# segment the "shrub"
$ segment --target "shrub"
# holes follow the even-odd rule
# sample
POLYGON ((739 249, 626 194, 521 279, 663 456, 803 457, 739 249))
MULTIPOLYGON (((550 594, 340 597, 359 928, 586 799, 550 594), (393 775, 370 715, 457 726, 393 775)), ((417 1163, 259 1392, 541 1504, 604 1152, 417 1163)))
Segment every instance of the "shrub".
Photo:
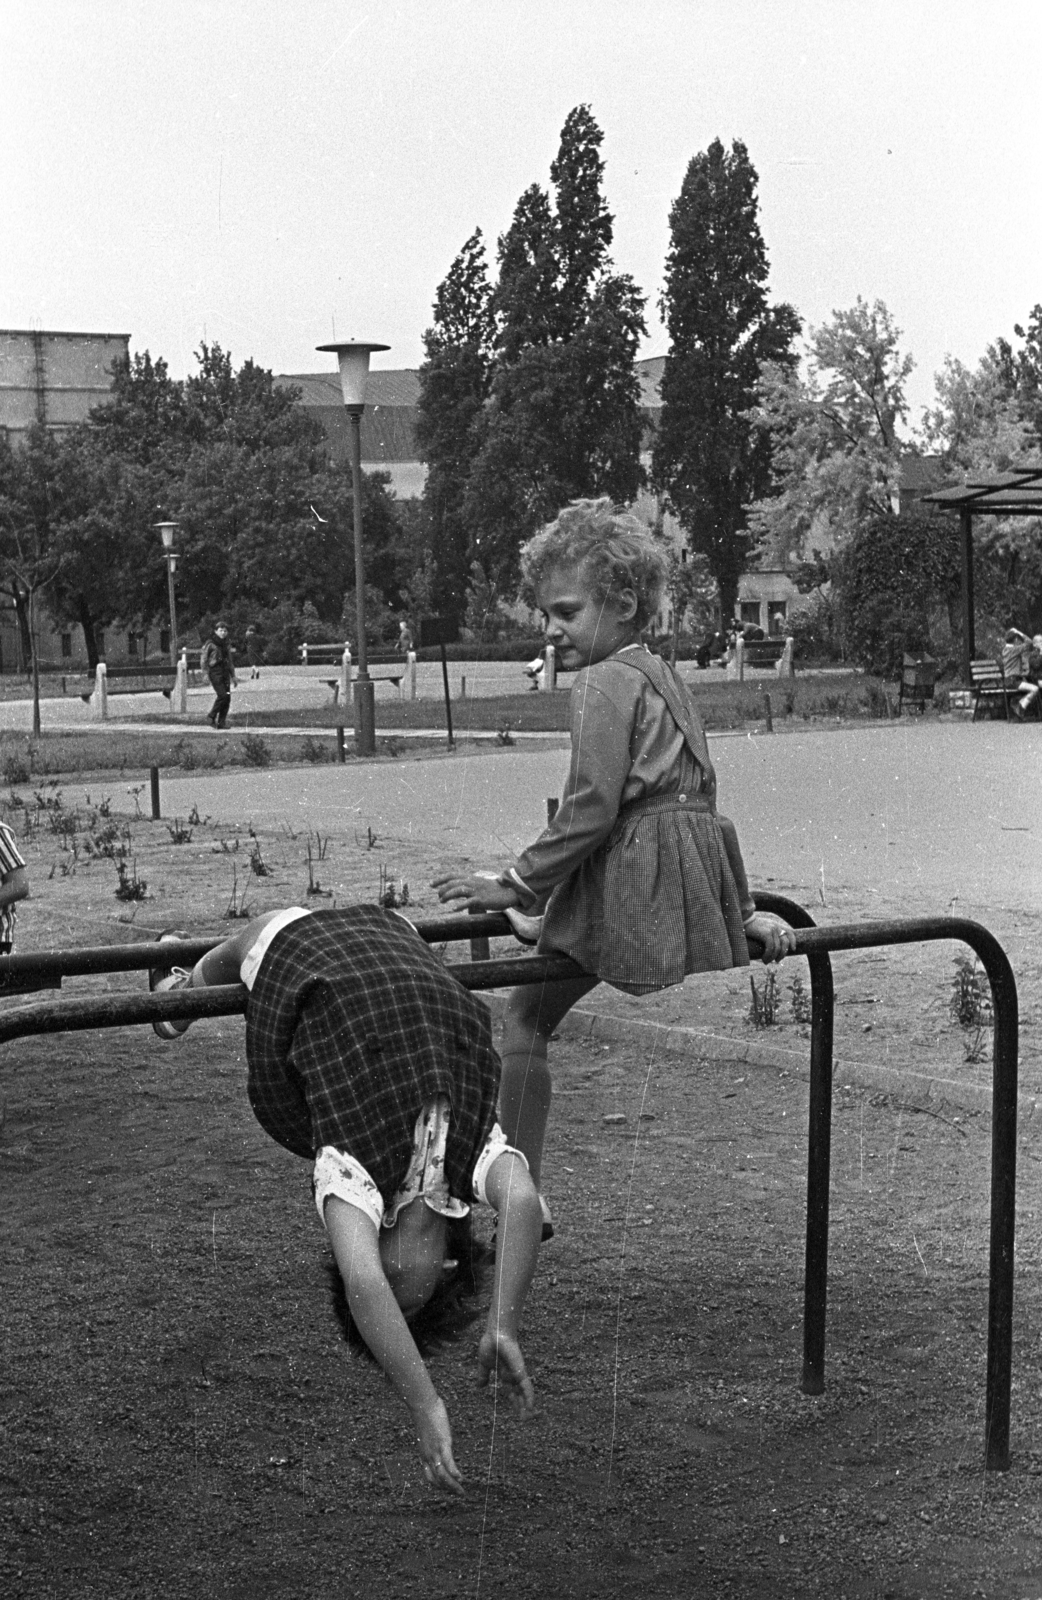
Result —
POLYGON ((898 676, 904 651, 932 650, 930 627, 936 608, 956 599, 960 590, 960 567, 958 543, 945 520, 920 513, 878 516, 859 528, 844 551, 834 561, 843 633, 849 656, 868 670, 889 677, 898 676))
POLYGON ((24 751, 11 750, 4 753, 0 767, 4 781, 9 785, 26 784, 31 780, 32 770, 29 752, 28 748, 24 751))
POLYGON ((248 734, 244 737, 242 746, 243 758, 247 765, 259 768, 268 767, 271 762, 271 752, 268 743, 259 735, 248 734))

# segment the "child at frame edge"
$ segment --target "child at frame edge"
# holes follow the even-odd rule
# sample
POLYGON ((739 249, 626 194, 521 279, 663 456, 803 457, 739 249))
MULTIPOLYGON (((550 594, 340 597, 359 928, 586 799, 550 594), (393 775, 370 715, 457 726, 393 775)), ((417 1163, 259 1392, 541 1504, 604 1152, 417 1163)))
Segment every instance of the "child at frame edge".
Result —
MULTIPOLYGON (((447 1492, 462 1493, 462 1476, 454 1460, 448 1415, 417 1347, 408 1322, 433 1298, 456 1263, 445 1260, 449 1226, 468 1215, 470 1199, 487 1202, 497 1214, 495 1273, 490 1309, 478 1352, 478 1382, 486 1385, 494 1372, 521 1416, 533 1410, 534 1396, 517 1336, 521 1310, 534 1273, 542 1222, 539 1199, 523 1156, 508 1145, 494 1117, 500 1074, 487 1008, 458 984, 404 916, 372 905, 322 911, 289 908, 259 917, 202 957, 192 970, 156 968, 149 985, 158 991, 241 982, 247 987, 246 1036, 249 1102, 266 1133, 289 1150, 314 1161, 313 1188, 357 1330, 412 1415, 428 1482, 447 1492)), ((162 1020, 152 1024, 162 1038, 182 1035, 190 1022, 162 1020)))
POLYGON ((30 891, 26 864, 18 849, 13 831, 6 823, 0 822, 0 956, 13 953, 18 902, 29 897, 30 891))
POLYGON ((552 1092, 547 1043, 568 1010, 601 981, 638 996, 681 983, 686 974, 748 965, 747 935, 761 942, 766 963, 794 949, 794 933, 783 920, 754 908, 734 824, 716 814, 716 778, 694 701, 674 670, 644 647, 641 635, 658 608, 667 570, 661 549, 640 520, 601 499, 574 502, 521 549, 522 574, 563 670, 579 671, 571 692, 571 763, 560 806, 548 827, 512 864, 496 872, 449 873, 432 881, 441 901, 464 900, 470 910, 506 910, 520 937, 530 913, 539 952, 570 955, 584 971, 583 977, 515 988, 508 1003, 501 1050, 500 1120, 507 1138, 523 1152, 538 1187, 552 1092))

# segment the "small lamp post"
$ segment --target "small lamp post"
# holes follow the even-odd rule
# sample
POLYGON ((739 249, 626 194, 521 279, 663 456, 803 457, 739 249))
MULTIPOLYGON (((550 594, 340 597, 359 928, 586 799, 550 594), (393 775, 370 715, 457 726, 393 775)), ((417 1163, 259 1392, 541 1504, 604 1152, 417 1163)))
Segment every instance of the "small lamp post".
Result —
POLYGON ((160 533, 167 567, 170 623, 170 655, 172 663, 176 670, 178 659, 178 645, 174 575, 176 571, 178 553, 173 547, 174 531, 177 526, 176 522, 164 521, 155 525, 160 533))
POLYGON ((354 555, 356 590, 357 644, 357 670, 354 688, 355 741, 358 754, 364 756, 375 755, 375 685, 369 677, 365 623, 365 576, 362 540, 361 460, 360 431, 371 352, 390 349, 386 344, 357 342, 322 344, 318 351, 335 353, 338 358, 342 394, 349 421, 354 513, 354 555))

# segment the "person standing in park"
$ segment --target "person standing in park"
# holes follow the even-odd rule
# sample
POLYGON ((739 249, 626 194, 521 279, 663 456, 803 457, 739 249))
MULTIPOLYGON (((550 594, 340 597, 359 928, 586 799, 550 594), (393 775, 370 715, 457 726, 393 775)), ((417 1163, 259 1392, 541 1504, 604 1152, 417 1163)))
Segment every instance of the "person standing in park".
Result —
POLYGON ((563 669, 579 673, 571 691, 572 755, 561 804, 550 826, 513 863, 496 873, 452 873, 433 880, 442 901, 465 900, 469 909, 506 910, 523 937, 517 912, 532 914, 540 953, 569 955, 582 970, 580 977, 514 988, 504 1024, 500 1119, 507 1137, 523 1152, 538 1186, 552 1087, 547 1062, 547 1043, 568 1010, 601 981, 638 996, 678 984, 689 974, 749 964, 748 937, 758 941, 768 962, 794 949, 794 933, 780 918, 756 911, 733 824, 716 814, 716 778, 695 704, 674 670, 644 647, 640 633, 656 614, 665 580, 665 559, 644 524, 603 500, 574 502, 522 548, 522 571, 563 669))
POLYGON ((207 673, 216 698, 206 720, 214 727, 220 729, 225 728, 231 701, 231 691, 236 679, 227 625, 224 621, 218 620, 215 624, 211 637, 202 648, 200 659, 201 668, 207 673))
POLYGON ((403 618, 400 623, 399 633, 396 648, 399 653, 406 656, 414 649, 414 642, 412 630, 407 619, 403 618))
POLYGON ((260 669, 263 659, 263 640, 255 624, 250 624, 246 630, 245 639, 247 660, 250 670, 250 681, 260 679, 260 669))

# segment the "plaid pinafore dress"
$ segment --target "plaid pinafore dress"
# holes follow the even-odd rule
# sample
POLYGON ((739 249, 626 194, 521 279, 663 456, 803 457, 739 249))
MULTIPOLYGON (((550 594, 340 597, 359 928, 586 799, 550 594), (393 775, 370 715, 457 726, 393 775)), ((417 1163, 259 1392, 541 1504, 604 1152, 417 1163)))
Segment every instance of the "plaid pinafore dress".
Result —
POLYGON ((689 696, 671 668, 659 658, 635 651, 613 657, 643 675, 666 704, 685 741, 677 787, 654 792, 624 806, 610 835, 550 894, 538 950, 569 955, 586 971, 626 993, 641 994, 678 984, 689 974, 749 965, 740 897, 716 813, 716 780, 704 733, 689 696))

